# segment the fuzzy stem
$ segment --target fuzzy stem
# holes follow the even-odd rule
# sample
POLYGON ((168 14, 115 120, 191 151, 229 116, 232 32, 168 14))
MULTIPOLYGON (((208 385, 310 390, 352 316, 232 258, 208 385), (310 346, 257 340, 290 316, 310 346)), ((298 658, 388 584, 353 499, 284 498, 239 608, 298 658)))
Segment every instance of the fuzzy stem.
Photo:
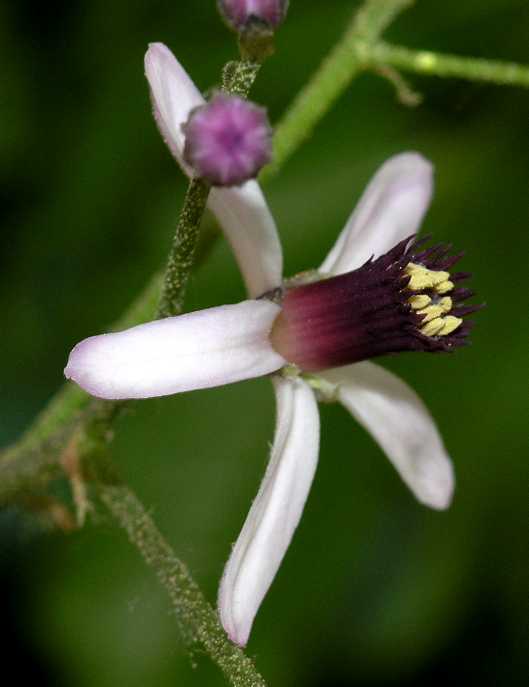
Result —
POLYGON ((452 77, 476 81, 487 82, 499 85, 508 85, 529 88, 529 66, 510 62, 465 57, 422 50, 414 50, 382 42, 373 46, 369 52, 368 62, 373 66, 390 65, 395 68, 426 75, 442 77, 452 77))
POLYGON ((264 680, 257 671, 253 663, 237 646, 230 642, 219 622, 217 614, 202 593, 185 564, 176 555, 158 529, 152 518, 134 492, 121 482, 108 455, 109 449, 114 437, 113 426, 128 404, 116 402, 100 404, 97 413, 92 414, 90 420, 78 434, 73 449, 77 455, 77 460, 85 466, 84 472, 89 476, 98 496, 121 528, 125 530, 131 543, 139 552, 148 566, 154 571, 159 581, 168 593, 184 639, 189 643, 199 643, 210 657, 220 668, 233 687, 266 687, 264 680))
MULTIPOLYGON (((198 241, 201 221, 206 208, 210 190, 210 186, 205 180, 198 178, 192 178, 189 184, 179 218, 165 273, 163 288, 157 313, 158 318, 170 317, 178 314, 182 311, 187 283, 189 278, 194 261, 196 248, 198 241)), ((259 72, 261 64, 249 60, 229 61, 222 70, 222 88, 226 93, 246 98, 259 72)))
MULTIPOLYGON (((97 415, 105 402, 95 400, 74 384, 64 384, 17 442, 0 454, 0 505, 8 501, 20 491, 40 488, 62 472, 59 460, 61 453, 77 426, 87 421, 93 415, 97 415)), ((138 297, 112 326, 111 330, 122 330, 151 319, 155 313, 161 290, 162 274, 154 275, 138 297)))
POLYGON ((210 189, 209 184, 201 179, 195 178, 190 181, 181 212, 169 256, 165 274, 163 287, 157 314, 158 318, 164 318, 179 314, 182 310, 186 288, 193 264, 195 252, 199 234, 200 223, 205 210, 210 189))
POLYGON ((130 541, 141 554, 146 563, 155 573, 159 581, 168 593, 174 610, 180 624, 191 634, 191 638, 202 645, 210 657, 221 669, 232 686, 237 687, 265 687, 265 683, 252 662, 240 649, 230 642, 219 623, 217 614, 207 601, 190 574, 185 564, 177 558, 136 495, 128 487, 121 485, 110 485, 99 483, 97 488, 100 498, 118 523, 126 532, 130 541))

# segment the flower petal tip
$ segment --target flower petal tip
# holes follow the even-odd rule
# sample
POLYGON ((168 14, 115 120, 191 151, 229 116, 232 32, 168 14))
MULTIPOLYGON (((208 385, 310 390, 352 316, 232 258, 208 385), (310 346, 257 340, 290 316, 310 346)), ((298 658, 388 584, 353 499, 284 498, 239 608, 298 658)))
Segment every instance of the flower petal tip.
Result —
POLYGON ((416 475, 416 480, 413 490, 417 499, 424 505, 432 509, 439 511, 447 510, 451 504, 455 488, 455 479, 453 466, 448 456, 442 447, 428 456, 423 453, 423 463, 420 470, 416 475))
POLYGON ((418 170, 421 169, 426 172, 433 172, 433 164, 421 152, 411 150, 413 151, 406 151, 393 156, 386 162, 389 164, 405 164, 414 165, 418 170))
POLYGON ((145 54, 144 60, 144 64, 147 77, 148 77, 151 70, 156 67, 157 62, 164 58, 171 58, 172 54, 168 47, 164 44, 160 42, 153 42, 148 44, 148 48, 145 54))
POLYGON ((253 623, 254 615, 236 619, 235 615, 237 611, 234 607, 233 601, 225 571, 220 585, 218 597, 218 613, 221 624, 231 642, 239 647, 244 649, 248 643, 249 637, 253 623))
POLYGON ((77 344, 72 350, 69 356, 67 364, 64 370, 64 374, 65 378, 75 383, 92 396, 106 400, 118 400, 123 397, 115 393, 111 383, 105 377, 105 375, 98 375, 97 371, 99 366, 100 350, 101 339, 106 335, 89 337, 77 344))
POLYGON ((373 256, 380 257, 403 239, 416 233, 427 210, 433 193, 433 165, 418 152, 405 152, 389 158, 377 171, 368 185, 355 209, 332 249, 321 266, 320 271, 331 274, 340 274, 358 268, 373 256))
POLYGON ((447 510, 451 505, 453 498, 455 484, 452 469, 443 476, 438 476, 438 478, 429 480, 428 484, 425 484, 419 500, 426 506, 439 511, 447 510))
POLYGON ((249 638, 251 627, 243 632, 237 631, 224 626, 224 623, 222 623, 227 635, 231 642, 242 649, 244 649, 247 645, 249 638))

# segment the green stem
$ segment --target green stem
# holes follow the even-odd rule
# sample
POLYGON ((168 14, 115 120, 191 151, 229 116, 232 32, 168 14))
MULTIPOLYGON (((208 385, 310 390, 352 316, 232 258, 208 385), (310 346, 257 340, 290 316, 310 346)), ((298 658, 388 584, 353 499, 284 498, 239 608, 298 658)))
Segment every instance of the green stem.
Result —
MULTIPOLYGON (((61 474, 59 458, 64 447, 79 424, 86 422, 93 415, 98 415, 101 408, 107 402, 95 400, 74 384, 64 384, 17 442, 0 454, 0 504, 6 502, 20 490, 41 488, 48 481, 61 474)), ((152 319, 158 303, 162 279, 161 274, 155 274, 138 297, 118 320, 112 325, 111 330, 121 330, 152 319)))
POLYGON ((193 266, 195 252, 199 234, 200 223, 206 207, 210 186, 204 180, 195 178, 190 181, 181 212, 169 256, 165 274, 163 287, 157 314, 159 318, 170 317, 178 314, 182 311, 187 283, 193 266))
POLYGON ((452 77, 501 85, 508 85, 529 88, 529 66, 510 62, 465 57, 422 50, 414 50, 382 42, 370 47, 368 61, 373 66, 390 65, 395 68, 426 75, 442 77, 452 77))
POLYGON ((203 646, 210 657, 221 669, 233 687, 265 687, 265 683, 252 662, 240 649, 230 642, 219 623, 217 614, 207 601, 190 574, 185 564, 177 558, 157 528, 151 517, 133 492, 127 486, 99 484, 97 487, 100 498, 118 523, 126 532, 132 544, 138 549, 148 566, 152 568, 160 582, 168 593, 177 618, 182 625, 191 635, 194 641, 198 641, 203 646))
POLYGON ((79 435, 74 449, 78 462, 82 464, 84 474, 89 476, 100 499, 120 526, 126 531, 129 539, 155 574, 168 593, 184 639, 190 643, 199 643, 223 672, 233 687, 266 687, 263 679, 257 671, 253 663, 237 646, 230 642, 218 620, 218 615, 205 598, 186 566, 176 555, 158 529, 152 518, 134 492, 121 482, 108 455, 108 451, 113 439, 113 426, 127 404, 121 403, 107 403, 99 407, 99 412, 92 415, 90 421, 79 435))
POLYGON ((353 18, 351 29, 357 39, 370 44, 376 41, 382 34, 397 18, 402 12, 412 6, 416 0, 368 0, 361 7, 353 18))
MULTIPOLYGON (((200 224, 205 211, 210 190, 209 184, 204 179, 194 178, 190 181, 186 194, 168 260, 157 316, 161 318, 177 315, 182 311, 187 283, 193 266, 197 244, 199 236, 200 224)), ((245 98, 247 97, 261 67, 259 63, 248 60, 240 60, 227 63, 222 72, 222 88, 225 92, 245 98)))
POLYGON ((370 0, 356 13, 342 37, 336 44, 304 88, 300 91, 275 131, 274 142, 274 161, 264 171, 261 177, 262 182, 276 174, 289 158, 312 133, 317 123, 323 118, 361 70, 365 68, 366 55, 369 51, 372 44, 398 15, 413 3, 413 0, 370 0))

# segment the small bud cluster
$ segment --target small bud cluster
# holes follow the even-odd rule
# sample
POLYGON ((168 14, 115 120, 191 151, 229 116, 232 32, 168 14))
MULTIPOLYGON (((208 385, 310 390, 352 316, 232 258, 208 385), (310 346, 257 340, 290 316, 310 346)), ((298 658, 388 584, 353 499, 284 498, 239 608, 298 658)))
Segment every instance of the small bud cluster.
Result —
POLYGON ((199 176, 216 186, 230 186, 239 185, 257 176, 261 168, 270 161, 272 153, 272 131, 264 109, 243 99, 218 92, 209 103, 197 108, 192 112, 188 121, 183 127, 186 138, 184 153, 185 158, 199 176))

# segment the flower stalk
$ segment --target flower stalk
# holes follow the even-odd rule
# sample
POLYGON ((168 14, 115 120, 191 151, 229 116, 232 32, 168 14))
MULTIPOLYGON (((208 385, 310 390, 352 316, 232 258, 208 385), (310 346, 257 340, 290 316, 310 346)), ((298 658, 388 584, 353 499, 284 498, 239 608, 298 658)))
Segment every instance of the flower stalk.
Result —
POLYGON ((306 85, 297 95, 275 131, 274 146, 274 161, 260 174, 260 181, 264 183, 277 173, 303 142, 311 136, 316 126, 330 110, 334 104, 347 89, 354 78, 364 71, 372 70, 384 78, 390 78, 407 105, 417 105, 417 96, 399 77, 397 69, 431 76, 459 78, 510 86, 529 87, 529 65, 493 60, 472 58, 421 50, 415 50, 390 44, 381 40, 382 33, 401 13, 413 4, 413 0, 368 0, 353 17, 342 37, 326 57, 306 85), (393 72, 388 72, 388 68, 393 68, 393 72))
POLYGON ((529 66, 511 62, 466 57, 423 50, 412 50, 401 46, 380 42, 371 47, 369 51, 369 61, 373 66, 387 65, 406 71, 424 75, 451 78, 457 78, 500 85, 518 86, 524 88, 529 88, 529 66))
POLYGON ((157 313, 158 317, 162 318, 177 315, 182 311, 186 288, 194 261, 196 247, 199 235, 200 223, 206 207, 210 189, 209 184, 202 179, 194 178, 189 183, 170 252, 165 273, 163 286, 157 313))
POLYGON ((304 88, 298 94, 276 130, 274 142, 274 161, 261 176, 261 182, 276 173, 297 149, 312 133, 316 125, 330 110, 333 105, 349 86, 352 81, 366 66, 366 58, 370 53, 371 48, 388 26, 405 10, 412 5, 414 0, 367 0, 353 16, 347 29, 304 88))
POLYGON ((146 563, 155 573, 159 581, 169 595, 176 618, 191 640, 202 645, 210 657, 220 668, 233 687, 265 687, 265 681, 257 671, 252 661, 237 647, 229 641, 219 622, 217 613, 205 598, 184 563, 176 557, 170 546, 159 531, 151 517, 132 490, 121 484, 106 484, 99 482, 97 488, 99 497, 121 528, 125 530, 130 541, 140 553, 146 563))
POLYGON ((77 461, 87 467, 91 485, 98 498, 125 532, 148 566, 155 572, 158 579, 169 595, 177 621, 184 634, 184 639, 201 645, 213 661, 217 664, 233 687, 266 687, 264 680, 257 671, 252 661, 237 647, 229 641, 220 624, 216 613, 204 596, 185 565, 175 554, 156 526, 152 518, 134 492, 121 481, 107 453, 113 439, 112 427, 128 404, 116 402, 109 403, 97 402, 89 422, 71 443, 70 449, 76 452, 77 461))

